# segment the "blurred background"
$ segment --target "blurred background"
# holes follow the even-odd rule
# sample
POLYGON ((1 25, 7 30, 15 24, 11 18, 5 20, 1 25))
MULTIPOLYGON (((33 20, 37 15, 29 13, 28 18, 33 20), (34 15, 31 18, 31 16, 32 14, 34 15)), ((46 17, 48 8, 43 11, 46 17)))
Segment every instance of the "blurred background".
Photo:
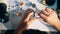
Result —
MULTIPOLYGON (((0 7, 2 5, 2 7, 3 7, 7 9, 5 11, 3 11, 2 12, 0 11, 0 13, 2 13, 2 15, 0 15, 0 30, 4 31, 4 32, 2 32, 2 34, 4 34, 4 32, 6 32, 5 30, 14 30, 17 26, 19 24, 20 20, 22 17, 21 16, 22 15, 22 12, 20 10, 22 10, 22 8, 19 8, 20 5, 20 0, 0 0, 0 7), (3 12, 4 12, 4 15, 3 12), (6 7, 6 6, 8 6, 6 7), (2 16, 4 16, 2 17, 2 16), (2 4, 3 3, 3 4, 2 4), (5 7, 4 6, 5 6, 5 7)), ((60 0, 37 0, 38 2, 40 2, 40 3, 44 3, 43 5, 45 5, 51 8, 57 13, 59 19, 60 19, 60 0)), ((25 0, 25 2, 27 2, 26 4, 26 6, 30 6, 31 5, 31 3, 27 2, 28 0, 25 0)), ((21 5, 23 5, 23 1, 21 5)), ((24 11, 23 12, 24 13, 24 11)), ((0 32, 1 33, 1 31, 0 32)))

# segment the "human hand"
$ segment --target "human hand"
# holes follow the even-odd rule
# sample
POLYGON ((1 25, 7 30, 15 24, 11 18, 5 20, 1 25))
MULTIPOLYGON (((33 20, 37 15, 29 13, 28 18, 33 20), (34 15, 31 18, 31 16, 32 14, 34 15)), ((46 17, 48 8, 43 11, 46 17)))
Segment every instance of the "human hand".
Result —
POLYGON ((29 25, 30 24, 35 20, 37 19, 35 18, 29 18, 34 14, 34 10, 30 9, 27 9, 27 12, 24 16, 22 20, 24 22, 29 25))
POLYGON ((23 23, 22 22, 26 24, 27 27, 36 20, 43 20, 40 18, 33 18, 35 17, 29 18, 34 14, 34 10, 28 9, 26 14, 24 16, 21 22, 19 23, 23 23))
POLYGON ((16 29, 14 33, 15 34, 20 34, 26 29, 27 29, 28 26, 35 20, 37 19, 35 18, 31 18, 30 20, 30 18, 34 13, 34 11, 30 9, 28 9, 26 14, 24 14, 23 18, 16 29))
POLYGON ((39 15, 44 21, 53 26, 54 26, 59 23, 59 20, 56 13, 50 8, 46 8, 44 11, 43 9, 39 15))

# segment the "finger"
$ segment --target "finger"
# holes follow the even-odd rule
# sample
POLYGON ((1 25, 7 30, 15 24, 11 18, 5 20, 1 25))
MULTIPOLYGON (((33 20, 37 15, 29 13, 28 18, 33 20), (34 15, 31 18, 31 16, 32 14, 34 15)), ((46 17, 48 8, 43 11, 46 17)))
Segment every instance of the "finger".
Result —
POLYGON ((40 13, 40 17, 45 20, 47 19, 47 16, 42 13, 40 13))
POLYGON ((54 10, 50 8, 51 12, 54 12, 54 10))
POLYGON ((25 22, 29 21, 30 18, 32 14, 33 15, 34 12, 29 10, 28 9, 26 16, 25 14, 26 18, 25 16, 25 22))
POLYGON ((32 9, 27 9, 27 13, 34 12, 34 10, 32 9))
POLYGON ((32 18, 26 23, 29 25, 34 21, 38 19, 36 18, 32 18))
POLYGON ((49 14, 51 13, 46 12, 48 11, 42 10, 42 13, 47 16, 51 15, 49 14))
POLYGON ((51 14, 52 12, 50 8, 46 8, 45 10, 51 14))

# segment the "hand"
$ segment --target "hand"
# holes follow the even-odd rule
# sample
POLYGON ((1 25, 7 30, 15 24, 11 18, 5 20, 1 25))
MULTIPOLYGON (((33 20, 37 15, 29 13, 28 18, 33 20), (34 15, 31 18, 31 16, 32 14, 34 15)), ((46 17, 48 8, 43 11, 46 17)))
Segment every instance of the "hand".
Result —
POLYGON ((26 14, 25 15, 22 20, 23 22, 27 23, 28 27, 34 20, 42 20, 42 18, 33 18, 35 17, 31 18, 30 17, 34 14, 34 10, 28 9, 26 14))
POLYGON ((51 25, 55 25, 60 22, 59 21, 59 20, 56 13, 51 9, 49 8, 44 9, 46 10, 42 10, 40 14, 39 13, 40 16, 43 20, 51 25))
POLYGON ((27 9, 27 12, 24 16, 22 20, 22 22, 28 23, 26 24, 29 25, 35 20, 37 19, 35 18, 29 18, 34 14, 34 10, 30 9, 27 9))
POLYGON ((35 19, 36 21, 36 18, 31 18, 31 19, 29 18, 33 15, 34 11, 30 9, 28 9, 26 14, 24 14, 24 16, 22 20, 16 29, 14 33, 15 34, 21 34, 23 30, 24 31, 35 19))
POLYGON ((39 14, 42 19, 46 22, 54 27, 59 31, 60 31, 60 22, 58 18, 56 13, 51 9, 49 8, 44 9, 46 10, 41 10, 43 11, 39 14))

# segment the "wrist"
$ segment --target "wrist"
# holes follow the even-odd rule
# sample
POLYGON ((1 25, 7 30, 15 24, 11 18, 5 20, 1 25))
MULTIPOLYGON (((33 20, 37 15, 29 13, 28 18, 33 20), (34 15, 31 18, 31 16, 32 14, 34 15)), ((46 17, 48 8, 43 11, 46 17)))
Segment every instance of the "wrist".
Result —
POLYGON ((53 25, 59 32, 60 30, 60 21, 59 20, 53 25))

